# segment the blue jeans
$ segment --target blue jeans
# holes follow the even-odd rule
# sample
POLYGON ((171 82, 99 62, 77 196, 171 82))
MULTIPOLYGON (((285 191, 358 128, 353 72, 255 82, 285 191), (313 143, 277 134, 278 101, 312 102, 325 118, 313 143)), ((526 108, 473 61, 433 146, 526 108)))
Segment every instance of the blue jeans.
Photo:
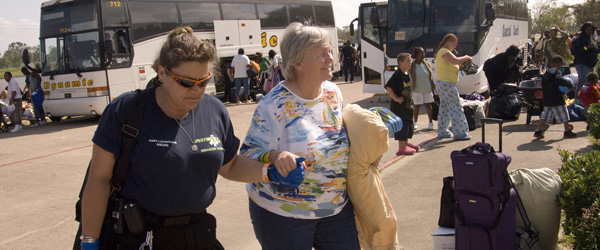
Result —
POLYGON ((244 90, 244 94, 245 96, 249 95, 249 78, 247 77, 243 77, 245 78, 234 78, 235 86, 236 90, 235 91, 235 95, 238 96, 240 95, 240 90, 243 83, 244 90))
POLYGON ((35 116, 37 121, 45 120, 45 115, 43 107, 44 96, 42 91, 34 91, 32 94, 31 98, 33 103, 34 111, 35 116))
POLYGON ((270 212, 262 208, 249 199, 249 206, 250 214, 256 236, 263 250, 311 250, 313 247, 317 250, 335 250, 339 249, 348 250, 360 250, 353 208, 351 201, 347 203, 341 212, 333 216, 317 219, 297 219, 289 217, 284 217, 270 212))
POLYGON ((587 80, 587 74, 593 71, 594 69, 584 64, 577 64, 575 66, 578 76, 578 83, 574 83, 576 88, 576 93, 575 98, 576 100, 580 100, 579 95, 578 95, 580 90, 587 80))

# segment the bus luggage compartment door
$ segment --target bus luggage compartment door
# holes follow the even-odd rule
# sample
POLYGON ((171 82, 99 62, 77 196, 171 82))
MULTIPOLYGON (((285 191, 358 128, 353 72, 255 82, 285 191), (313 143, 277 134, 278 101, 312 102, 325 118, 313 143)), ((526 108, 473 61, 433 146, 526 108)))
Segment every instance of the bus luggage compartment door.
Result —
POLYGON ((217 53, 219 57, 232 57, 238 54, 238 49, 242 47, 245 51, 245 55, 249 55, 261 51, 262 46, 261 43, 261 31, 260 20, 214 20, 215 36, 215 42, 217 49, 217 53))

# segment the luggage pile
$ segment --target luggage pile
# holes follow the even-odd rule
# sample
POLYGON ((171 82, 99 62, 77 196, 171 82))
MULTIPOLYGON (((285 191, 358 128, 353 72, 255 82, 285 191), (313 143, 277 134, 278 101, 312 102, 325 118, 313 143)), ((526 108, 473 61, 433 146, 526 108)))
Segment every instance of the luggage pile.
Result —
POLYGON ((512 159, 510 155, 502 152, 502 120, 486 118, 482 120, 482 141, 466 148, 451 152, 453 176, 444 178, 439 224, 442 227, 455 227, 455 249, 462 250, 488 250, 535 249, 552 249, 556 247, 560 217, 560 209, 554 200, 545 197, 556 197, 560 189, 560 178, 550 169, 534 170, 515 170, 509 175, 507 169, 512 159), (493 122, 499 124, 499 151, 495 150, 490 144, 485 143, 485 122, 493 122), (526 194, 527 199, 524 205, 514 184, 511 175, 515 178, 519 189, 526 194), (545 245, 540 243, 540 237, 536 225, 544 228, 545 245), (535 222, 530 221, 526 209, 534 211, 535 222), (517 212, 520 218, 517 224, 517 212))

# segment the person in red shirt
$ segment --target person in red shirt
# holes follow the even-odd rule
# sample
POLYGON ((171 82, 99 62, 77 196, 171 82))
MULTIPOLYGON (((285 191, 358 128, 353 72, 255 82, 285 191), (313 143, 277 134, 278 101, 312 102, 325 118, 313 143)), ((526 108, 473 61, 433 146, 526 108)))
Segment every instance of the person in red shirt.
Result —
MULTIPOLYGON (((598 103, 600 100, 600 86, 598 83, 599 75, 595 72, 591 72, 586 75, 587 81, 581 89, 578 94, 587 113, 587 110, 590 105, 594 103, 598 103)), ((589 123, 586 129, 589 130, 589 123)), ((588 121, 586 117, 586 124, 588 121)))

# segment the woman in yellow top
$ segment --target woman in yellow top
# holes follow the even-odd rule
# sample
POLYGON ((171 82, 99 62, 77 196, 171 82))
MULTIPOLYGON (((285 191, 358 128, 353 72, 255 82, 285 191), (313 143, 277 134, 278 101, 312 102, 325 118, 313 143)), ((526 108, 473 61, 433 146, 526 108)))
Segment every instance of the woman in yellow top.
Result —
POLYGON ((472 138, 468 133, 468 124, 465 117, 456 85, 458 81, 458 77, 459 65, 468 61, 472 61, 472 57, 468 56, 457 57, 451 52, 456 49, 458 42, 458 38, 453 34, 447 34, 439 45, 435 56, 436 78, 436 91, 440 98, 440 104, 438 116, 438 138, 449 138, 453 137, 456 140, 468 140, 472 138), (450 122, 452 122, 452 133, 449 129, 450 122))

